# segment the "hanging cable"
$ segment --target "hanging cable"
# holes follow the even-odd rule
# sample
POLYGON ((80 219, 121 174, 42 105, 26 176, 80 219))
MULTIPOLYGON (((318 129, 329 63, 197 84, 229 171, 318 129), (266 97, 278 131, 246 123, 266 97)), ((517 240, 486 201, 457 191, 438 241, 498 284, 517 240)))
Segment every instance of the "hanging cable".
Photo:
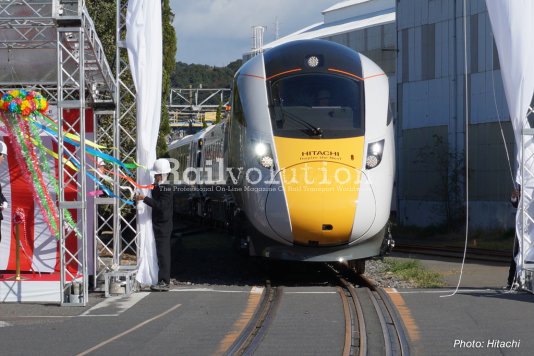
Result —
POLYGON ((466 217, 465 236, 464 249, 461 267, 457 285, 453 293, 451 294, 439 296, 442 297, 448 297, 453 296, 458 292, 462 279, 465 263, 468 240, 469 218, 469 178, 468 174, 469 164, 469 132, 468 128, 469 124, 469 104, 468 81, 467 54, 467 17, 466 0, 463 0, 463 19, 464 41, 464 77, 465 86, 464 90, 465 98, 465 180, 466 202, 466 217))

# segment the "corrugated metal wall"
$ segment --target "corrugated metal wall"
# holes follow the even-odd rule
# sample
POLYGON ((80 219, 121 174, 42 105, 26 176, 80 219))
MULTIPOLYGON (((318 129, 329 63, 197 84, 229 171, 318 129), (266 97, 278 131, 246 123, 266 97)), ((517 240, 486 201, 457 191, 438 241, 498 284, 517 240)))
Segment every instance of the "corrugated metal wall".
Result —
MULTIPOLYGON (((447 223, 446 205, 452 202, 461 205, 465 198, 463 169, 465 148, 465 109, 463 0, 399 0, 397 4, 398 58, 397 62, 398 110, 398 178, 397 187, 399 203, 398 215, 402 224, 425 226, 447 223), (425 154, 429 162, 424 162, 424 148, 434 146, 435 154, 425 154), (443 157, 448 157, 448 167, 439 166, 444 162, 443 157), (438 146, 435 137, 443 137, 438 146), (444 187, 444 177, 448 185, 444 187)), ((504 133, 508 143, 509 150, 513 156, 513 137, 499 69, 499 64, 484 0, 469 0, 467 10, 467 55, 469 106, 469 135, 470 225, 475 228, 513 227, 513 216, 508 200, 512 185, 498 119, 504 120, 504 133)))

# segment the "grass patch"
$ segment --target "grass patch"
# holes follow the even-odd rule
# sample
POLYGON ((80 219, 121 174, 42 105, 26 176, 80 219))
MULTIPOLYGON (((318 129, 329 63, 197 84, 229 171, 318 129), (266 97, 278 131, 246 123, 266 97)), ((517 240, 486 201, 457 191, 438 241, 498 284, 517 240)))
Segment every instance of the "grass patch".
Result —
POLYGON ((444 286, 441 275, 438 273, 425 270, 418 260, 410 259, 409 260, 390 258, 384 258, 385 266, 385 273, 389 272, 404 280, 408 281, 418 288, 435 288, 444 286))

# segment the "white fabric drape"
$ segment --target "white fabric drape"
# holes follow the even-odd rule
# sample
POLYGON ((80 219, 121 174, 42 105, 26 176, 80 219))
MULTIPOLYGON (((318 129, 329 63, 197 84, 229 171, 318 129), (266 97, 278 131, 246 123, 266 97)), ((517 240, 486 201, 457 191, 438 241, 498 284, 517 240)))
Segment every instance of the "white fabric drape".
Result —
MULTIPOLYGON (((126 18, 126 41, 131 71, 136 90, 137 110, 137 162, 144 167, 151 168, 156 158, 156 147, 160 122, 161 103, 162 67, 162 35, 161 2, 152 0, 129 0, 126 18)), ((137 219, 139 238, 139 247, 137 281, 144 285, 157 283, 158 266, 151 217, 151 209, 140 201, 138 205, 137 219)), ((138 169, 137 174, 138 182, 144 185, 152 183, 150 173, 144 169, 138 169)), ((145 189, 142 193, 147 196, 150 192, 145 189)))
MULTIPOLYGON (((499 56, 502 77, 516 143, 516 167, 521 167, 522 157, 522 129, 530 127, 527 120, 527 113, 534 91, 534 0, 486 0, 489 15, 499 56)), ((521 224, 522 206, 526 208, 526 213, 530 216, 534 216, 534 204, 532 204, 534 189, 534 182, 531 175, 522 177, 520 168, 516 173, 516 182, 522 184, 522 201, 516 217, 516 228, 520 243, 520 252, 516 259, 519 272, 523 265, 523 261, 534 261, 534 250, 532 246, 534 238, 534 225, 528 222, 522 228, 521 224)), ((532 137, 525 137, 525 158, 534 156, 534 142, 532 137)), ((524 167, 530 169, 534 167, 524 167)))

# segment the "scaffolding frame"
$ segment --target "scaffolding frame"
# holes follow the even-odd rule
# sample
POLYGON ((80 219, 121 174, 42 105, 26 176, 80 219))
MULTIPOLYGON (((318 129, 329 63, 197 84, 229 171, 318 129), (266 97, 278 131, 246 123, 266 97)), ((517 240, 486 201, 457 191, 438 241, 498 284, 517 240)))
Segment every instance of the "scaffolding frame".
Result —
POLYGON ((58 153, 60 157, 72 155, 73 159, 79 163, 79 169, 77 173, 65 169, 66 162, 58 159, 59 183, 59 192, 58 201, 59 215, 60 293, 59 298, 61 306, 86 306, 88 299, 89 276, 88 265, 88 246, 87 215, 88 211, 86 168, 86 139, 85 110, 91 99, 91 106, 95 108, 102 106, 115 107, 117 91, 115 81, 105 58, 103 48, 82 0, 13 0, 0 3, 0 27, 2 34, 0 46, 0 86, 4 90, 23 88, 41 91, 48 99, 50 104, 58 106, 58 153), (67 224, 66 210, 77 213, 76 227, 81 234, 81 243, 77 240, 75 251, 68 248, 77 237, 67 224), (64 139, 67 133, 80 135, 80 146, 66 147, 64 139), (67 123, 63 118, 65 109, 77 109, 80 115, 74 121, 67 123), (71 294, 71 288, 74 281, 80 285, 80 294, 71 294), (64 192, 69 189, 75 192, 67 197, 64 192), (39 60, 32 61, 32 56, 39 60))
MULTIPOLYGON (((95 205, 94 223, 95 239, 94 261, 95 265, 94 285, 96 290, 103 290, 106 296, 113 294, 128 294, 136 290, 134 283, 138 266, 139 240, 138 229, 136 221, 136 211, 123 201, 116 198, 99 197, 94 199, 95 205)), ((112 142, 115 149, 109 153, 116 159, 122 161, 136 161, 136 126, 128 127, 127 123, 136 123, 136 94, 131 85, 131 74, 128 61, 125 36, 126 32, 126 16, 128 4, 128 0, 116 0, 116 23, 115 34, 116 42, 115 57, 114 96, 117 100, 117 104, 111 108, 105 105, 95 108, 95 143, 100 144, 112 142), (107 116, 113 120, 103 120, 107 116)), ((118 176, 122 173, 115 164, 113 170, 113 195, 118 196, 123 195, 120 188, 131 184, 118 176)))
MULTIPOLYGON (((113 141, 116 148, 115 158, 124 161, 137 161, 137 136, 136 95, 135 90, 132 86, 131 74, 128 60, 126 44, 126 16, 128 4, 128 0, 116 0, 116 34, 115 79, 117 84, 115 93, 118 103, 115 109, 114 134, 113 141), (127 123, 134 123, 134 127, 128 127, 127 123)), ((139 230, 137 222, 137 210, 131 207, 122 201, 117 201, 114 207, 113 220, 115 231, 113 243, 113 270, 109 276, 119 282, 128 284, 134 281, 133 275, 137 272, 139 249, 139 230)), ((128 184, 122 177, 114 187, 114 194, 119 195, 120 186, 128 184)), ((135 286, 127 285, 125 291, 135 291, 135 286)), ((116 174, 119 168, 114 167, 116 174)))
MULTIPOLYGON (((514 243, 520 243, 520 256, 518 256, 522 267, 520 273, 519 283, 522 288, 534 294, 534 261, 526 259, 527 254, 524 247, 526 238, 531 242, 534 236, 534 148, 534 128, 522 129, 521 141, 521 187, 519 211, 519 219, 520 229, 516 232, 517 239, 514 243)), ((534 113, 530 107, 527 117, 534 113)))
POLYGON ((222 103, 223 113, 230 102, 231 96, 231 89, 225 88, 171 88, 166 106, 169 112, 169 125, 173 130, 172 139, 177 139, 183 137, 187 131, 193 128, 201 129, 203 126, 203 118, 206 112, 216 112, 222 103))
POLYGON ((207 88, 171 88, 167 108, 173 111, 175 110, 179 113, 199 113, 205 111, 215 111, 221 103, 224 106, 229 104, 231 92, 231 89, 225 88, 215 88, 211 89, 207 88))

